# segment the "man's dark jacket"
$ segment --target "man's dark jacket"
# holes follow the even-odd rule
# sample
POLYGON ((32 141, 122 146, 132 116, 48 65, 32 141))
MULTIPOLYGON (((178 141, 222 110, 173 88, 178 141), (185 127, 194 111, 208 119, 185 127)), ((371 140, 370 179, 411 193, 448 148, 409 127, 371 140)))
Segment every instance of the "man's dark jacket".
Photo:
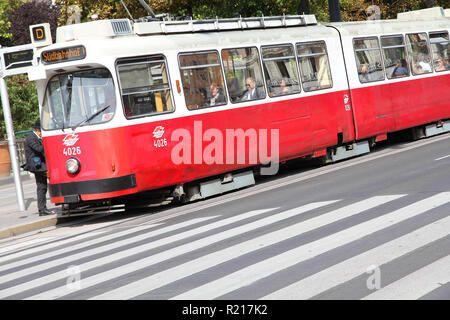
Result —
POLYGON ((25 141, 25 147, 26 163, 22 166, 24 170, 35 172, 47 172, 47 167, 45 161, 44 147, 41 139, 32 131, 27 137, 25 141), (35 163, 33 160, 33 157, 39 157, 41 164, 40 168, 36 168, 35 163))

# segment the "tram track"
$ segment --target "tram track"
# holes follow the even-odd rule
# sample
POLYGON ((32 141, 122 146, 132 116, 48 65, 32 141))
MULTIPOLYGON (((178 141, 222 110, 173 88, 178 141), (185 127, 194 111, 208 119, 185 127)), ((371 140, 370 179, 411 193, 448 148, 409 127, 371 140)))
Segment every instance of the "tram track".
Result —
POLYGON ((313 160, 293 160, 280 167, 279 174, 272 176, 259 176, 255 185, 244 189, 234 191, 218 196, 182 205, 180 204, 171 204, 153 208, 150 210, 143 210, 132 212, 121 211, 121 212, 100 214, 88 216, 75 216, 64 218, 68 222, 73 225, 111 221, 112 222, 117 221, 116 227, 123 223, 131 223, 136 224, 140 220, 145 220, 145 223, 156 223, 160 222, 217 206, 224 205, 231 202, 262 193, 267 192, 328 174, 344 169, 360 165, 379 159, 426 146, 430 144, 439 142, 450 138, 450 134, 446 134, 415 141, 406 141, 400 136, 400 141, 388 142, 375 146, 371 153, 366 155, 332 164, 323 165, 319 165, 313 160))

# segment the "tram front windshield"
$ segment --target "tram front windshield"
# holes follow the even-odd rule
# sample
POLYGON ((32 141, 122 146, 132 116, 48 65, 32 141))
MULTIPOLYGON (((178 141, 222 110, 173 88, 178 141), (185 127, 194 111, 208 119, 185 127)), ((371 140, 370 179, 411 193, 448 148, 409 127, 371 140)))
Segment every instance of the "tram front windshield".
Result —
POLYGON ((116 101, 112 77, 109 71, 103 68, 61 74, 52 77, 48 83, 42 110, 42 129, 47 130, 62 129, 97 124, 109 121, 113 117, 116 106, 116 101))

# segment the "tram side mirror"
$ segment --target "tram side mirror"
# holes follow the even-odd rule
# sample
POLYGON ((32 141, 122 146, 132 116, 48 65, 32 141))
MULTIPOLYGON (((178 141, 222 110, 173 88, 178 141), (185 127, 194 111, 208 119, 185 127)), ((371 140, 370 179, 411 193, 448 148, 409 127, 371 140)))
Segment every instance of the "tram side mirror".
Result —
POLYGON ((32 39, 32 45, 37 48, 40 47, 47 46, 52 44, 52 40, 50 28, 50 24, 48 23, 42 23, 44 24, 31 25, 29 26, 31 41, 32 39))

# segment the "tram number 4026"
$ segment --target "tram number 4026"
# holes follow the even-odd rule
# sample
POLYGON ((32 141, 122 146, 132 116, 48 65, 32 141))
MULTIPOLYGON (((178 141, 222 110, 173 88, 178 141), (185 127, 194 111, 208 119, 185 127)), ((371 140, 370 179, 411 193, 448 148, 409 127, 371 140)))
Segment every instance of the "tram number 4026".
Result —
POLYGON ((63 149, 63 153, 65 156, 80 155, 81 153, 81 148, 79 147, 68 147, 63 149))
POLYGON ((167 140, 168 139, 164 138, 162 139, 158 139, 154 140, 154 141, 153 145, 154 143, 155 148, 159 148, 164 147, 168 145, 167 140))

